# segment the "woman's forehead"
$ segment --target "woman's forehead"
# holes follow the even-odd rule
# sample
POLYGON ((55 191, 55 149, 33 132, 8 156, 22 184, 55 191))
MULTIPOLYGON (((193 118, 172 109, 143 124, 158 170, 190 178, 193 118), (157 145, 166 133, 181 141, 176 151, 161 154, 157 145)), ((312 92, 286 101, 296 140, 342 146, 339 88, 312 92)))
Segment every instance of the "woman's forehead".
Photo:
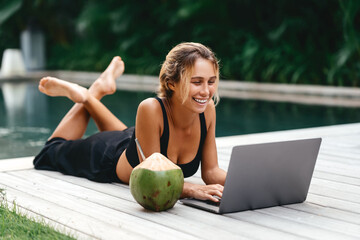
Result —
POLYGON ((216 70, 214 65, 212 61, 206 59, 200 58, 196 60, 192 69, 192 72, 191 77, 209 77, 216 76, 216 70))

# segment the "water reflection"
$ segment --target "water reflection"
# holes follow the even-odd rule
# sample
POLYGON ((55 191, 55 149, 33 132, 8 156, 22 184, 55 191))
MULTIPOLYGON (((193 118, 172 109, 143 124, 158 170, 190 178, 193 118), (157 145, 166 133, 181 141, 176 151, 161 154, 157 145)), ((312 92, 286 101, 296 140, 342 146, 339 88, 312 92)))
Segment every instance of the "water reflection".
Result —
POLYGON ((0 105, 0 158, 25 156, 32 155, 40 149, 43 145, 45 140, 51 130, 44 125, 48 120, 47 105, 46 96, 38 94, 36 84, 29 82, 5 82, 1 84, 0 105))
MULTIPOLYGON (((60 98, 49 97, 39 92, 37 88, 37 83, 28 82, 26 83, 2 83, 0 94, 0 158, 31 156, 38 153, 49 136, 66 113, 74 104, 66 98, 60 98)), ((273 102, 222 98, 219 104, 216 108, 217 116, 216 137, 281 130, 313 127, 356 122, 360 122, 360 110, 353 108, 316 106, 279 102, 273 102)), ((110 110, 128 126, 134 126, 135 118, 138 104, 145 98, 156 96, 154 93, 119 91, 113 95, 104 97, 102 101, 110 110)), ((90 135, 97 131, 95 124, 91 120, 86 135, 90 135)))
MULTIPOLYGON (((39 152, 50 135, 67 111, 72 107, 73 103, 68 99, 61 97, 49 97, 39 92, 36 83, 30 81, 25 83, 13 82, 0 83, 0 159, 17 157, 32 156, 39 152)), ((135 117, 138 104, 144 99, 155 95, 153 93, 135 92, 129 92, 123 91, 110 96, 104 97, 102 101, 110 110, 126 124, 130 126, 135 125, 135 117)), ((85 136, 91 135, 97 131, 96 124, 91 120, 87 130, 85 136)))
POLYGON ((335 107, 328 106, 310 105, 297 104, 285 102, 275 102, 255 100, 243 100, 223 98, 216 109, 217 113, 217 136, 227 136, 254 133, 274 131, 294 129, 333 125, 340 124, 360 122, 360 112, 357 108, 335 107))
POLYGON ((15 120, 12 117, 17 114, 23 111, 24 109, 26 90, 27 85, 23 83, 5 83, 2 85, 2 89, 4 97, 4 101, 8 117, 9 116, 10 117, 9 122, 11 122, 11 120, 15 120))

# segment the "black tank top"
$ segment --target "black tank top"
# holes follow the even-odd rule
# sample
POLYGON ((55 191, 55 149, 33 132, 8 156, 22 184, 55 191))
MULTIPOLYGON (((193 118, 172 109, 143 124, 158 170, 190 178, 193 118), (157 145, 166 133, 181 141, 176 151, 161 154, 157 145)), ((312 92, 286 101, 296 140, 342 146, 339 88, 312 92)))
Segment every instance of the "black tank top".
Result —
MULTIPOLYGON (((201 129, 201 135, 199 147, 197 153, 195 157, 191 162, 184 164, 177 164, 182 170, 185 177, 189 177, 195 174, 199 167, 202 157, 202 148, 207 134, 206 123, 204 113, 199 114, 201 129)), ((161 99, 157 97, 154 99, 158 100, 161 106, 163 115, 163 124, 164 126, 163 133, 160 139, 160 150, 163 155, 167 157, 167 153, 169 138, 169 127, 168 120, 165 107, 161 99)), ((134 131, 128 147, 126 151, 126 156, 130 165, 134 168, 140 163, 138 155, 135 140, 136 136, 134 131)))

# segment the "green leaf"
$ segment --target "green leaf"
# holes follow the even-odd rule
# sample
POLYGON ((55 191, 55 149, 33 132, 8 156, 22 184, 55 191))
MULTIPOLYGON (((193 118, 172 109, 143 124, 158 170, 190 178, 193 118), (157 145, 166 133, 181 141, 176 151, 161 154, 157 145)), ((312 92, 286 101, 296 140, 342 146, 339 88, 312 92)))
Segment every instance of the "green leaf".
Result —
POLYGON ((13 1, 9 1, 3 2, 0 6, 0 25, 1 25, 14 14, 20 9, 23 1, 21 0, 11 0, 13 1))

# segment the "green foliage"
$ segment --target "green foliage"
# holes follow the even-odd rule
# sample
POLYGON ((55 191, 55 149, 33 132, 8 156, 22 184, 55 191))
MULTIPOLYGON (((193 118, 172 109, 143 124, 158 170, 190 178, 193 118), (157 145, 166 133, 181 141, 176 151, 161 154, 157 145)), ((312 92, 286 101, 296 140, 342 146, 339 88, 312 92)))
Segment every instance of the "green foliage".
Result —
POLYGON ((20 9, 22 2, 22 0, 13 0, 15 1, 5 2, 1 2, 0 9, 0 25, 4 22, 16 12, 20 9))
POLYGON ((360 8, 360 1, 353 1, 339 0, 341 11, 343 17, 342 21, 343 31, 343 36, 344 40, 341 45, 339 50, 335 53, 332 59, 332 64, 327 77, 329 84, 352 85, 359 86, 360 74, 360 33, 359 29, 360 23, 360 18, 359 14, 360 8), (339 78, 343 81, 337 82, 339 78))
POLYGON ((36 222, 19 213, 19 212, 15 203, 14 202, 13 207, 9 207, 5 199, 5 191, 2 189, 0 189, 0 233, 1 239, 7 240, 16 239, 47 239, 51 240, 56 239, 74 239, 70 237, 59 233, 55 231, 50 227, 46 226, 44 222, 36 222))
POLYGON ((14 0, 10 1, 0 0, 0 13, 8 9, 6 17, 0 18, 0 50, 16 45, 19 40, 15 40, 30 18, 35 18, 47 35, 48 69, 57 69, 102 71, 114 55, 121 55, 125 61, 127 73, 148 74, 157 75, 166 53, 179 42, 190 41, 200 42, 211 47, 220 59, 222 68, 222 78, 262 82, 297 83, 359 86, 360 70, 360 29, 360 0, 332 0, 324 1, 310 0, 294 1, 278 0, 274 1, 226 0, 221 2, 213 0, 162 0, 158 1, 122 0, 105 0, 101 1, 89 0, 63 1, 47 0, 14 0), (10 4, 18 6, 21 1, 21 8, 11 8, 10 4))

